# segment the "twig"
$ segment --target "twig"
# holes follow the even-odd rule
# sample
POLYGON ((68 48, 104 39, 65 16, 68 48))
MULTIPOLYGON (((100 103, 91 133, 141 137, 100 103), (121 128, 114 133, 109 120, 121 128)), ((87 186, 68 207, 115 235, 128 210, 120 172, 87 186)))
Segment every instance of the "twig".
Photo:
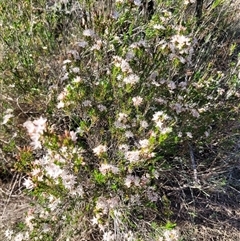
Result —
POLYGON ((197 166, 195 160, 192 146, 188 143, 190 155, 190 157, 192 165, 193 173, 194 183, 196 184, 200 184, 200 182, 198 178, 197 171, 197 166))

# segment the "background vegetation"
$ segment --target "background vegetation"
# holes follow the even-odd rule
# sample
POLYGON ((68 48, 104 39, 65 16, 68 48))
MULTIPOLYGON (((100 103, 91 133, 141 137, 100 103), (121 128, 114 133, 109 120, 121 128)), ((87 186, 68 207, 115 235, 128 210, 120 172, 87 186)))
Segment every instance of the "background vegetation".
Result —
POLYGON ((235 2, 222 0, 208 1, 168 1, 43 1, 11 1, 2 1, 0 8, 1 40, 0 52, 1 90, 0 169, 1 173, 2 223, 0 233, 4 240, 164 240, 211 240, 213 236, 220 240, 239 240, 239 214, 240 170, 238 162, 239 98, 239 19, 235 13, 239 6, 235 2))

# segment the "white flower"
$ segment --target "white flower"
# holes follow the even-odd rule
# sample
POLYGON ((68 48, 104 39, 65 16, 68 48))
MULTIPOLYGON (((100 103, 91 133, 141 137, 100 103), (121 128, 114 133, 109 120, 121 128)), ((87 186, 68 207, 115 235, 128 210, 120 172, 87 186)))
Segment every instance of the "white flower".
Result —
POLYGON ((121 129, 125 129, 126 127, 126 125, 117 120, 117 121, 114 122, 114 126, 117 128, 121 129))
POLYGON ((78 47, 85 48, 88 44, 88 43, 82 40, 82 41, 77 42, 75 43, 78 47))
POLYGON ((71 131, 69 132, 71 133, 69 133, 72 141, 75 142, 76 142, 77 138, 77 132, 71 131))
POLYGON ((84 195, 84 191, 82 186, 80 185, 78 185, 75 189, 71 190, 70 194, 74 196, 78 195, 79 197, 83 197, 84 195))
POLYGON ((145 129, 149 126, 147 122, 148 121, 142 121, 141 120, 140 125, 143 129, 145 129))
POLYGON ((139 76, 138 76, 135 74, 130 74, 130 75, 124 78, 123 81, 124 83, 133 85, 137 83, 138 81, 139 83, 139 78, 140 80, 139 76))
POLYGON ((140 0, 134 0, 134 4, 137 6, 140 6, 142 3, 142 1, 140 0))
POLYGON ((13 234, 13 231, 8 229, 7 229, 4 234, 5 234, 5 237, 10 240, 13 234))
POLYGON ((90 100, 85 100, 84 102, 83 100, 83 104, 82 102, 83 106, 87 107, 90 106, 88 107, 92 106, 92 104, 90 100))
POLYGON ((149 145, 149 140, 145 139, 141 140, 140 139, 139 143, 142 149, 143 148, 147 148, 149 145))
POLYGON ((156 24, 152 26, 154 27, 152 28, 160 30, 165 30, 166 29, 163 25, 157 24, 156 24))
POLYGON ((71 63, 72 61, 68 59, 64 60, 63 63, 64 65, 68 63, 71 63))
POLYGON ((157 120, 159 121, 156 121, 156 127, 159 127, 157 128, 162 129, 164 124, 161 120, 157 120))
POLYGON ((74 73, 79 73, 80 69, 79 67, 75 67, 70 70, 74 73))
POLYGON ((106 106, 105 106, 101 104, 100 104, 97 106, 98 108, 101 112, 106 111, 107 111, 107 110, 106 106))
POLYGON ((63 108, 65 104, 63 103, 65 102, 60 101, 57 105, 58 110, 59 109, 63 108))
POLYGON ((74 186, 76 183, 76 176, 72 175, 73 174, 68 174, 65 172, 64 171, 61 175, 62 180, 63 184, 65 187, 66 188, 70 190, 74 188, 74 186))
POLYGON ((83 35, 85 36, 92 37, 95 35, 94 31, 90 29, 87 29, 83 31, 83 35))
POLYGON ((207 131, 204 132, 204 133, 206 137, 209 137, 210 133, 207 131))
POLYGON ((133 104, 135 106, 140 106, 143 100, 143 98, 139 96, 135 97, 132 98, 133 104))
POLYGON ((119 172, 119 168, 116 167, 116 166, 109 164, 105 164, 103 162, 99 168, 99 171, 104 175, 106 175, 107 172, 110 171, 115 174, 117 174, 119 172))
POLYGON ((102 40, 97 40, 95 44, 92 46, 91 50, 100 50, 102 46, 103 43, 102 40))
POLYGON ((33 229, 33 225, 31 221, 32 220, 35 218, 33 215, 27 215, 25 219, 25 222, 28 227, 32 232, 33 229))
POLYGON ((140 159, 140 151, 138 150, 134 151, 128 151, 125 153, 125 157, 129 162, 130 160, 130 163, 134 162, 138 162, 140 159))
POLYGON ((118 56, 113 56, 113 60, 114 60, 113 62, 116 67, 120 67, 122 71, 122 72, 127 73, 132 73, 132 70, 128 62, 122 58, 118 56))
POLYGON ((95 155, 100 156, 101 154, 106 152, 107 150, 107 149, 106 145, 101 145, 100 143, 100 145, 94 148, 93 151, 95 155))
POLYGON ((119 150, 125 152, 129 150, 129 146, 127 144, 123 144, 119 146, 119 150))
POLYGON ((132 132, 130 131, 126 131, 125 134, 126 137, 129 138, 133 137, 134 136, 132 132))
POLYGON ((171 42, 174 44, 175 48, 180 49, 178 50, 182 50, 185 46, 189 46, 190 44, 190 38, 187 37, 183 35, 176 35, 172 36, 171 42))
POLYGON ((128 188, 130 187, 132 183, 136 186, 140 186, 140 178, 132 175, 127 175, 127 177, 125 179, 124 183, 128 188))
POLYGON ((34 184, 30 178, 28 177, 26 180, 25 178, 23 184, 26 188, 27 189, 31 190, 34 186, 34 184))
POLYGON ((168 86, 171 90, 176 89, 176 85, 175 82, 171 81, 169 81, 167 85, 168 85, 168 86))
POLYGON ((31 173, 31 174, 33 177, 39 175, 37 174, 41 173, 41 169, 39 168, 34 168, 31 173))
POLYGON ((22 241, 24 239, 24 235, 22 233, 18 233, 15 237, 13 241, 22 241))
POLYGON ((49 176, 54 179, 58 178, 63 172, 63 170, 57 165, 53 163, 49 163, 45 168, 46 171, 49 176))
POLYGON ((183 106, 179 103, 173 103, 175 104, 171 104, 171 108, 176 111, 177 114, 181 113, 183 110, 184 112, 184 110, 183 106))
POLYGON ((199 112, 195 109, 191 109, 191 112, 194 117, 199 118, 200 116, 199 112))
POLYGON ((128 122, 127 121, 127 119, 128 115, 124 113, 120 113, 119 112, 117 121, 124 123, 128 122))
POLYGON ((173 230, 165 230, 164 232, 164 236, 166 241, 178 241, 179 239, 179 231, 175 229, 171 229, 173 230))
POLYGON ((7 123, 8 122, 10 118, 14 117, 14 115, 12 114, 7 114, 3 116, 3 120, 2 123, 3 125, 7 123))
POLYGON ((184 0, 184 5, 186 5, 190 4, 195 3, 196 0, 184 0))
POLYGON ((157 120, 158 122, 159 118, 161 118, 161 115, 162 117, 164 113, 162 112, 164 111, 157 111, 159 112, 155 112, 153 116, 152 120, 156 122, 157 120))
POLYGON ((108 232, 104 232, 103 237, 103 241, 114 241, 115 240, 115 236, 113 232, 111 231, 106 231, 108 232))
POLYGON ((192 133, 190 132, 186 132, 187 137, 192 138, 193 138, 192 133))
POLYGON ((98 218, 94 216, 90 221, 91 221, 92 225, 96 225, 94 224, 98 225, 98 218))

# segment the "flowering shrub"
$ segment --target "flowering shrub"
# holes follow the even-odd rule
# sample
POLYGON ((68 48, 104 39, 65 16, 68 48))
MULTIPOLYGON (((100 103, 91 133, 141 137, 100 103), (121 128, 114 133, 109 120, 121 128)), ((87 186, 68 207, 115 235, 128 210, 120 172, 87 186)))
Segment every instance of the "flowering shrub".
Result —
MULTIPOLYGON (((65 57, 61 62, 59 82, 50 96, 49 112, 32 120, 27 120, 23 125, 31 140, 29 144, 30 148, 21 152, 43 153, 30 162, 22 165, 29 168, 22 169, 26 175, 23 184, 30 193, 36 197, 39 204, 29 210, 24 223, 23 234, 16 234, 15 240, 75 240, 75 237, 86 240, 153 240, 151 235, 157 240, 178 240, 179 236, 176 230, 167 230, 159 236, 150 232, 151 227, 146 228, 151 234, 145 234, 140 231, 144 216, 149 215, 148 220, 153 221, 159 203, 163 202, 158 183, 164 170, 172 165, 171 158, 178 154, 178 148, 189 142, 201 142, 209 137, 212 123, 223 117, 234 99, 239 97, 237 85, 233 85, 234 73, 229 74, 215 67, 208 58, 205 64, 201 52, 198 31, 194 31, 195 21, 193 17, 181 21, 186 6, 194 1, 185 1, 187 5, 180 6, 182 1, 176 1, 172 12, 168 2, 156 1, 155 12, 148 21, 145 14, 138 11, 142 1, 116 1, 115 6, 111 6, 111 11, 109 16, 100 11, 94 10, 94 1, 90 1, 84 15, 89 16, 84 27, 77 29, 65 57), (56 119, 67 118, 68 122, 63 129, 56 119)), ((13 115, 7 111, 3 121, 4 126, 13 115)), ((8 229, 5 235, 10 241, 13 235, 8 229)), ((19 162, 24 162, 21 154, 19 162)), ((171 215, 167 215, 163 219, 169 219, 171 215)))

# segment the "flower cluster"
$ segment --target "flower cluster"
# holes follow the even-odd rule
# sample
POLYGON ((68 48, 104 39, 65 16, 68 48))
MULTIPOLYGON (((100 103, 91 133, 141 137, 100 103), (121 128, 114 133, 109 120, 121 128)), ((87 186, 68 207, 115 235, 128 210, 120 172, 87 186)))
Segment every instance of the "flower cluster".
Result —
POLYGON ((42 135, 46 128, 46 124, 47 120, 46 118, 40 117, 40 118, 33 121, 27 121, 23 124, 23 128, 24 127, 27 129, 28 133, 29 134, 32 141, 31 144, 32 145, 34 149, 40 148, 42 147, 40 139, 41 135, 42 135))

